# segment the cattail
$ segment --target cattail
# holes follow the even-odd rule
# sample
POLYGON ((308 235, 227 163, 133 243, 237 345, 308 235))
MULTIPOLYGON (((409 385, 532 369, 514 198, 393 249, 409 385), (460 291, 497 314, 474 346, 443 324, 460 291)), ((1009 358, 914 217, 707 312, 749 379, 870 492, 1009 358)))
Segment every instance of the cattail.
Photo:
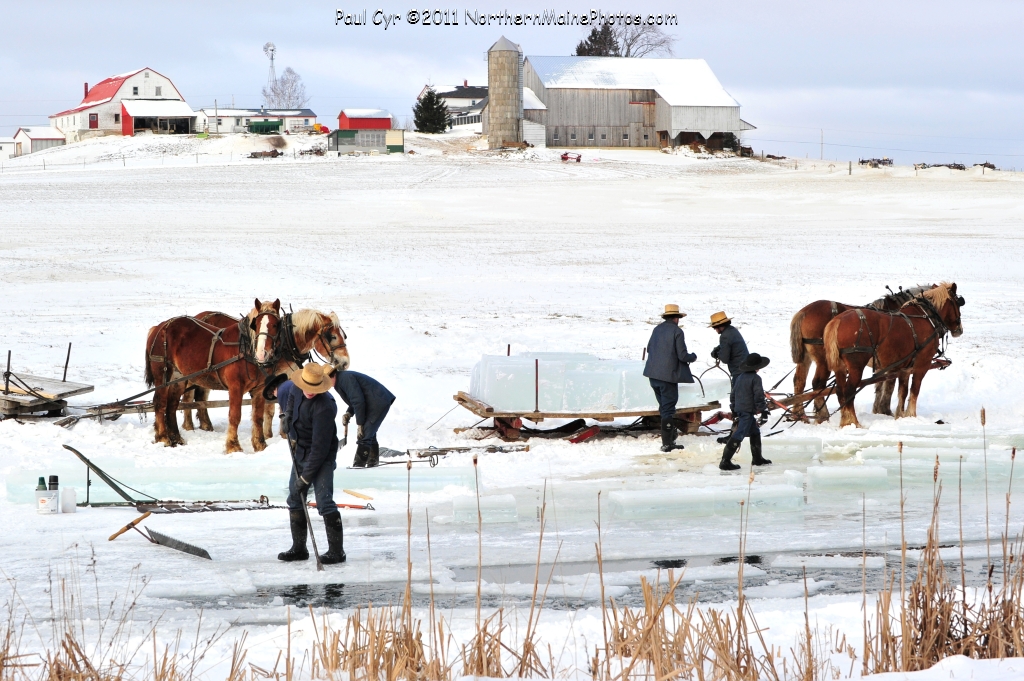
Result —
POLYGON ((753 468, 750 472, 749 478, 748 480, 748 484, 752 484, 754 482, 755 476, 755 475, 753 468))
POLYGON ((933 483, 937 482, 938 473, 939 469, 939 456, 937 453, 936 455, 933 473, 933 483))
POLYGON ((1012 449, 1011 456, 1011 462, 1015 461, 1016 447, 1013 447, 1012 449))
POLYGON ((982 407, 980 413, 980 417, 981 425, 984 427, 986 424, 986 414, 985 409, 986 408, 982 407))
POLYGON ((409 460, 407 462, 407 471, 411 470, 412 466, 412 462, 413 461, 409 460))
POLYGON ((900 454, 902 454, 903 448, 903 442, 901 441, 899 441, 897 445, 899 455, 900 454))
POLYGON ((476 467, 478 462, 478 459, 477 454, 474 454, 472 460, 474 467, 476 467))

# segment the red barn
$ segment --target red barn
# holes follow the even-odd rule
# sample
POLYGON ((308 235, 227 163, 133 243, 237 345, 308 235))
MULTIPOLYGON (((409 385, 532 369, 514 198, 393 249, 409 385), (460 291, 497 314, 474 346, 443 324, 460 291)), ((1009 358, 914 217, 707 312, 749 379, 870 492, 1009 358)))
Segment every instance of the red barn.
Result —
POLYGON ((342 110, 338 118, 338 130, 392 129, 392 117, 388 111, 381 109, 350 109, 342 110))

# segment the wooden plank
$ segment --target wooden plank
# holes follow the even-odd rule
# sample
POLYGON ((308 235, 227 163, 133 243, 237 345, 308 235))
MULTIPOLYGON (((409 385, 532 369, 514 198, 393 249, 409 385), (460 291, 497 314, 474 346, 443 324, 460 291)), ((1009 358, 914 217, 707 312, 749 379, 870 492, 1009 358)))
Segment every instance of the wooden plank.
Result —
MULTIPOLYGON (((608 421, 618 418, 653 416, 660 414, 658 410, 640 410, 589 412, 550 412, 520 411, 516 412, 498 411, 493 407, 460 391, 454 398, 460 404, 476 415, 485 418, 491 417, 512 419, 523 418, 536 422, 543 419, 566 418, 588 418, 600 421, 608 421)), ((702 412, 721 408, 720 402, 714 401, 700 406, 678 408, 676 415, 702 412)))
MULTIPOLYGON (((88 408, 86 411, 93 414, 104 413, 102 414, 129 413, 152 413, 154 409, 152 401, 146 403, 126 405, 122 408, 109 407, 105 408, 97 407, 88 408)), ((221 408, 230 406, 230 400, 212 400, 210 401, 184 402, 179 403, 178 410, 193 409, 204 407, 208 409, 215 408, 221 408)), ((244 398, 242 401, 242 406, 247 406, 251 405, 251 398, 244 398)))
POLYGON ((0 400, 0 415, 9 416, 26 415, 39 412, 55 410, 62 410, 67 406, 67 402, 63 400, 58 400, 40 403, 40 405, 32 406, 28 406, 12 402, 7 402, 0 400))
POLYGON ((826 398, 833 394, 834 388, 825 388, 823 389, 808 391, 795 396, 774 400, 779 404, 785 407, 788 407, 799 404, 805 404, 819 397, 826 398))
POLYGON ((12 382, 9 386, 9 393, 4 394, 2 385, 0 385, 0 401, 11 403, 11 407, 16 406, 29 407, 47 404, 51 402, 94 391, 93 385, 70 382, 24 374, 14 374, 22 381, 46 399, 39 398, 12 382))

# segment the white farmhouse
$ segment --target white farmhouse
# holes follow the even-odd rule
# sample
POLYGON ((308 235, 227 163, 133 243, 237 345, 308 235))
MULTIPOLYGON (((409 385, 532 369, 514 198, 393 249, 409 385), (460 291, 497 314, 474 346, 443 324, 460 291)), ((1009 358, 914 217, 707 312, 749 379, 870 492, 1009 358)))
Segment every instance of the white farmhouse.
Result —
POLYGON ((15 140, 11 137, 0 137, 0 160, 9 158, 15 156, 15 140))
POLYGON ((14 145, 13 156, 22 156, 65 144, 65 137, 62 132, 51 127, 41 126, 42 127, 19 128, 13 137, 14 145))
POLYGON ((74 108, 49 116, 51 127, 63 132, 68 142, 73 142, 96 136, 119 134, 129 136, 145 131, 168 134, 187 134, 195 130, 195 114, 169 78, 149 68, 143 68, 132 72, 110 77, 90 88, 86 82, 83 101, 74 108))
POLYGON ((279 123, 277 132, 300 133, 316 125, 316 115, 311 109, 252 109, 205 107, 196 112, 196 129, 213 134, 252 132, 271 132, 275 122, 279 123))

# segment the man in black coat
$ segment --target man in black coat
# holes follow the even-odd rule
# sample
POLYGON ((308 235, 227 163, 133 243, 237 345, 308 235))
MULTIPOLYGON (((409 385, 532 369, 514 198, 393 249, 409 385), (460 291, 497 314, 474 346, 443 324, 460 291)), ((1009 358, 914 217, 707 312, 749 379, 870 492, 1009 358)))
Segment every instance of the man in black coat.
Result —
POLYGON ((347 559, 343 547, 343 529, 339 511, 333 499, 333 482, 338 446, 336 418, 338 405, 328 392, 333 385, 333 367, 310 363, 290 374, 289 379, 300 392, 291 401, 289 408, 288 437, 293 459, 287 502, 293 544, 289 550, 281 553, 278 558, 284 561, 306 560, 309 556, 306 546, 307 529, 305 505, 310 488, 314 490, 318 512, 324 520, 329 548, 321 557, 322 564, 342 563, 347 559))
POLYGON ((720 335, 720 341, 718 346, 711 351, 712 358, 727 365, 731 377, 733 382, 740 373, 739 369, 749 353, 745 342, 741 334, 732 324, 732 320, 723 312, 717 312, 711 316, 710 326, 720 335))
POLYGON ((352 467, 374 467, 379 465, 379 445, 376 435, 392 404, 396 398, 390 391, 379 382, 367 375, 352 371, 345 370, 337 373, 334 383, 335 390, 349 407, 343 417, 343 424, 347 425, 354 415, 358 426, 357 447, 352 467))
POLYGON ((694 383, 688 364, 698 359, 696 355, 688 352, 683 331, 679 326, 679 320, 686 314, 680 312, 678 305, 668 304, 662 316, 665 321, 654 328, 647 347, 648 356, 643 375, 648 378, 658 400, 661 421, 662 451, 669 452, 682 446, 675 445, 676 429, 673 421, 678 400, 678 383, 694 383))
POLYGON ((753 466, 770 465, 771 461, 763 458, 759 426, 767 420, 768 411, 761 379, 757 372, 767 366, 770 362, 769 358, 763 357, 756 353, 751 353, 738 368, 739 374, 734 378, 730 401, 734 425, 734 429, 726 444, 719 467, 722 471, 738 470, 740 466, 732 463, 732 457, 740 447, 744 438, 749 436, 753 466), (760 421, 754 421, 757 414, 761 415, 760 421))

